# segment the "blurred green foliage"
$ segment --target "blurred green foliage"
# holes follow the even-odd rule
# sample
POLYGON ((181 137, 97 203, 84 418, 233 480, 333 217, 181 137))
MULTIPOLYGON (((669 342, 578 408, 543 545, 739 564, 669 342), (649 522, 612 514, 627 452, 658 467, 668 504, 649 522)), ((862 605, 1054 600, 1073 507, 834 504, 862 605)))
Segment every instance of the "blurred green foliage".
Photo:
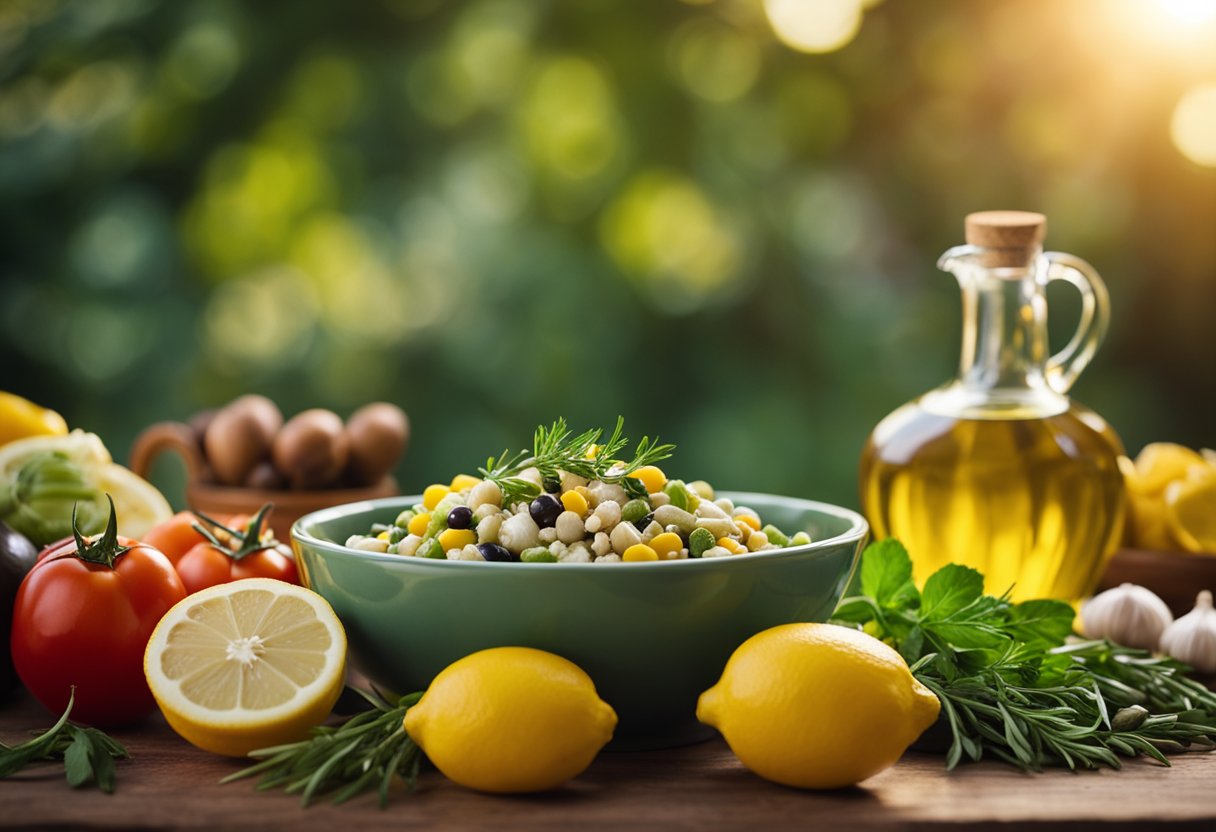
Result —
MULTIPOLYGON (((121 459, 140 429, 259 390, 289 413, 321 405, 345 414, 370 399, 397 401, 411 414, 415 440, 398 473, 407 490, 473 467, 504 445, 524 445, 536 424, 563 413, 576 426, 608 424, 621 412, 634 433, 656 433, 680 446, 671 473, 728 487, 789 493, 856 505, 856 462, 868 430, 894 407, 947 379, 957 362, 959 305, 953 280, 932 267, 939 252, 961 240, 963 214, 988 207, 1041 210, 1050 217, 1049 247, 1089 259, 1110 283, 1115 321, 1108 342, 1074 392, 1115 424, 1132 451, 1155 438, 1216 445, 1216 171, 1187 160, 1170 141, 1170 112, 1188 87, 1216 75, 1213 27, 1166 20, 1163 0, 1007 0, 868 3, 855 37, 835 52, 805 55, 776 37, 761 0, 473 0, 388 0, 342 3, 131 0, 8 0, 0 6, 0 385, 62 411, 71 425, 98 431, 121 459)), ((1077 317, 1075 298, 1051 293, 1053 344, 1063 345, 1077 317)))

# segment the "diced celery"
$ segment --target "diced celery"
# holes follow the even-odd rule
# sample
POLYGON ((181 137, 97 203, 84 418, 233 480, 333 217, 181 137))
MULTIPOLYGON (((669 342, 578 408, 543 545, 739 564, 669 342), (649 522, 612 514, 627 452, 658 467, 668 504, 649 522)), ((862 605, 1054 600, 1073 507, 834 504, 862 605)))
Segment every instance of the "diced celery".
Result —
POLYGON ((766 535, 769 542, 786 548, 790 543, 790 538, 779 529, 771 524, 765 525, 761 530, 766 535))

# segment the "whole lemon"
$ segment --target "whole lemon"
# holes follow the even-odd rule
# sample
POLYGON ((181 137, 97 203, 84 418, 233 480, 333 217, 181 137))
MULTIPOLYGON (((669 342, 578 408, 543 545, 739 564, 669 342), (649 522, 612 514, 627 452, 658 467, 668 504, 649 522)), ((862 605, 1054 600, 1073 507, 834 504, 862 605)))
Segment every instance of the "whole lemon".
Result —
POLYGON ((894 764, 910 744, 936 720, 941 705, 935 695, 913 677, 901 656, 886 644, 859 631, 830 624, 798 623, 774 627, 749 638, 731 656, 718 683, 699 697, 697 719, 718 729, 742 763, 761 777, 783 784, 803 788, 830 789, 855 784, 894 764))
POLYGON ((451 664, 437 675, 419 702, 408 710, 402 722, 406 731, 444 775, 461 785, 488 792, 531 792, 552 789, 583 772, 611 737, 618 719, 613 709, 598 697, 592 680, 577 665, 552 653, 525 647, 500 647, 476 652, 451 664))

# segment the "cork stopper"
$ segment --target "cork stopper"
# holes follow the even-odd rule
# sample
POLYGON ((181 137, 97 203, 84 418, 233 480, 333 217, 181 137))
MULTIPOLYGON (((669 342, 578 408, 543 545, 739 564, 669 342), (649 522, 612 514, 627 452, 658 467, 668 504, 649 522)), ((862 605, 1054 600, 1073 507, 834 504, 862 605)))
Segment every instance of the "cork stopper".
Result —
POLYGON ((987 267, 1023 267, 1029 264, 1042 245, 1046 230, 1046 217, 1040 213, 1017 211, 997 210, 971 213, 965 217, 965 239, 967 244, 988 249, 981 257, 982 264, 987 267))

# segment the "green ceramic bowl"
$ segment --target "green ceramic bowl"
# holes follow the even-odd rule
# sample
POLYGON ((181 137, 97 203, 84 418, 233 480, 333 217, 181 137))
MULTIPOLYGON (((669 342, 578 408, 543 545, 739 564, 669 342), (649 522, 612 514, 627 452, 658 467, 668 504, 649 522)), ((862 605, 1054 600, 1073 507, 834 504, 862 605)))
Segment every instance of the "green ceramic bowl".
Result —
POLYGON ((423 690, 446 665, 481 648, 516 645, 544 649, 566 657, 585 670, 620 718, 612 748, 659 748, 699 741, 713 733, 694 719, 697 696, 716 681, 733 650, 752 634, 781 623, 822 621, 829 617, 851 576, 869 528, 856 512, 827 504, 764 494, 724 493, 788 533, 806 529, 815 543, 768 552, 712 559, 602 565, 442 561, 356 551, 340 545, 352 534, 365 533, 373 522, 391 523, 400 510, 422 501, 415 496, 352 503, 304 515, 292 528, 293 544, 306 584, 327 599, 345 625, 353 664, 378 685, 400 693, 423 690))

